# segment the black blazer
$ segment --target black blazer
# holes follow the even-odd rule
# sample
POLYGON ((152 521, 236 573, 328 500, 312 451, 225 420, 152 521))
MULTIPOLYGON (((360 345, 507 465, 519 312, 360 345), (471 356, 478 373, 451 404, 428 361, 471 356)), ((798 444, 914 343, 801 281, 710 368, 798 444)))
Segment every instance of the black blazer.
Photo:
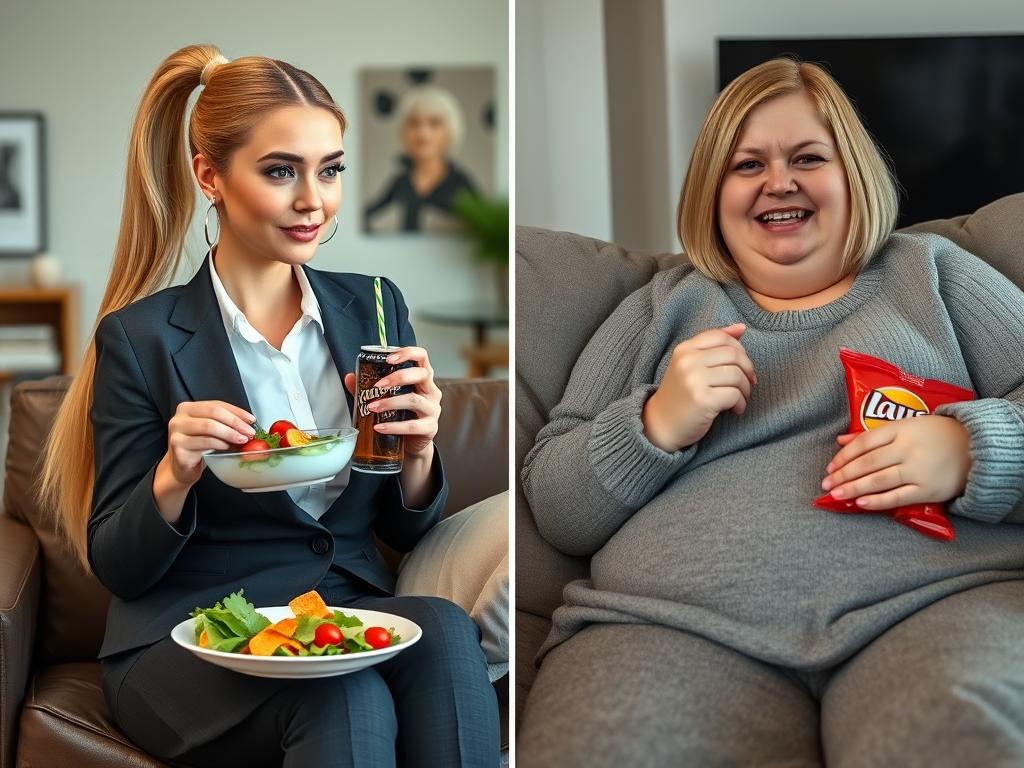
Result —
MULTIPOLYGON (((152 489, 155 468, 167 450, 167 425, 180 402, 218 399, 251 410, 218 308, 207 259, 187 285, 167 288, 102 318, 95 335, 97 361, 91 414, 95 451, 95 480, 88 531, 88 554, 94 573, 113 595, 99 658, 159 641, 196 606, 206 607, 239 588, 257 606, 280 605, 317 585, 332 564, 368 582, 367 593, 393 594, 394 580, 375 548, 373 533, 398 551, 408 551, 438 520, 448 494, 439 453, 435 453, 431 481, 435 497, 424 510, 406 508, 397 475, 351 474, 350 484, 318 521, 293 502, 287 492, 246 493, 223 484, 207 469, 189 491, 177 528, 164 521, 156 507, 152 489)), ((354 371, 359 347, 378 338, 372 277, 303 267, 322 311, 326 340, 340 376, 354 371)), ((391 281, 382 280, 388 341, 405 347, 416 343, 403 297, 391 281)), ((351 406, 353 399, 338 381, 351 406)))

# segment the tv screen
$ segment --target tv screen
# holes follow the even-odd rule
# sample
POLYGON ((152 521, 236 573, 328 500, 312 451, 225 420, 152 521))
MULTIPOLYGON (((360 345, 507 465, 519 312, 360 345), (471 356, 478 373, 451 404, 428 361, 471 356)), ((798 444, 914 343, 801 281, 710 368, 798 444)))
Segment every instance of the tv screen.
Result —
POLYGON ((823 65, 847 93, 876 142, 888 155, 901 189, 899 226, 972 212, 993 199, 1024 190, 1024 35, 985 35, 977 36, 804 39, 719 39, 718 44, 718 85, 720 90, 742 72, 770 58, 788 54, 823 65))

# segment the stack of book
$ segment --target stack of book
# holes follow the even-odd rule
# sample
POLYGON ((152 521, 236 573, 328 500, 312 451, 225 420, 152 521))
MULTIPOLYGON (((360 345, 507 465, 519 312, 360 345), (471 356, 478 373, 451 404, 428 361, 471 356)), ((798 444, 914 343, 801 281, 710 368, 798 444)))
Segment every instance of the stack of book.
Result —
POLYGON ((61 356, 56 341, 54 327, 46 325, 0 325, 0 374, 18 377, 31 374, 40 375, 58 373, 61 369, 61 356))

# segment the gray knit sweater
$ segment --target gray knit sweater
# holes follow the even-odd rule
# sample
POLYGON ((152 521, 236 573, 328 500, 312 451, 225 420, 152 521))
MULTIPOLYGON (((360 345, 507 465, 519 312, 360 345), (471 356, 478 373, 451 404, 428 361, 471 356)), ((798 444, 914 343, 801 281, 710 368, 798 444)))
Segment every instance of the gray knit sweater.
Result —
POLYGON ((846 295, 822 307, 773 313, 757 307, 740 283, 717 284, 687 265, 665 271, 625 299, 595 335, 578 360, 564 394, 525 461, 522 480, 541 535, 568 554, 592 555, 590 578, 568 584, 550 634, 536 659, 590 622, 657 623, 696 633, 768 662, 811 671, 840 663, 895 623, 942 597, 991 582, 1024 578, 1024 336, 1024 293, 997 271, 942 236, 895 233, 858 277, 846 295), (849 419, 844 376, 838 353, 843 346, 884 359, 918 376, 943 380, 974 390, 978 400, 941 407, 937 412, 957 418, 969 432, 973 463, 964 495, 946 505, 957 539, 949 544, 928 538, 881 514, 839 514, 811 507, 849 419), (758 380, 744 414, 721 413, 703 440, 678 452, 666 453, 645 439, 640 418, 642 406, 662 377, 674 345, 702 331, 736 322, 748 324, 741 341, 754 365, 758 380))

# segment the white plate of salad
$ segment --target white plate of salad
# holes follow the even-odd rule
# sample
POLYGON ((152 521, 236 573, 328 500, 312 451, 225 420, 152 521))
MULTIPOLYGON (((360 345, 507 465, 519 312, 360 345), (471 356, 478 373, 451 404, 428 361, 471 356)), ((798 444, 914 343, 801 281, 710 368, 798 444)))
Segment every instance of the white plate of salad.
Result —
POLYGON ((210 608, 196 608, 187 619, 172 628, 171 637, 175 642, 205 661, 243 674, 273 678, 314 678, 347 674, 389 659, 418 641, 422 635, 421 627, 404 617, 373 610, 327 606, 317 592, 311 591, 294 599, 286 606, 256 608, 244 598, 244 590, 238 590, 210 608))

